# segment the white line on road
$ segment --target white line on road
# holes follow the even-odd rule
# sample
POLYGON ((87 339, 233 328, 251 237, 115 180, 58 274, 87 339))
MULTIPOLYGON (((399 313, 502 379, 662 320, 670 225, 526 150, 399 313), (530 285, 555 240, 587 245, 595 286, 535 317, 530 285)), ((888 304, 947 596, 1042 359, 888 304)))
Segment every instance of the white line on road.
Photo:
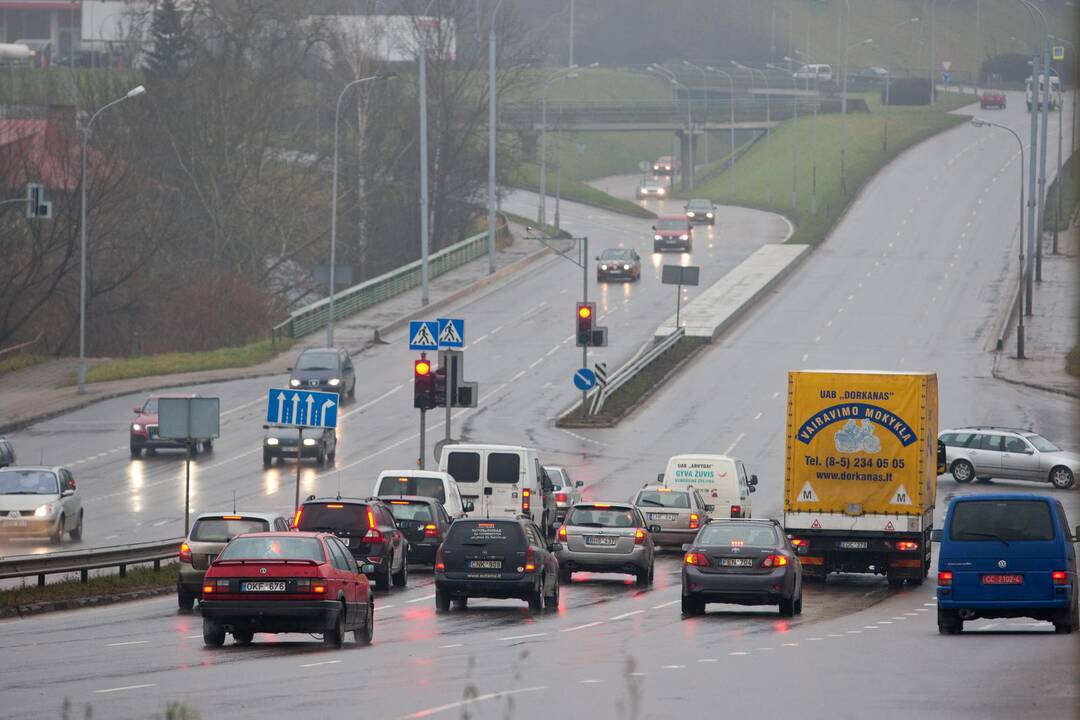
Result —
POLYGON ((454 643, 456 644, 451 644, 439 646, 439 649, 450 649, 454 648, 463 647, 463 643, 454 643))
POLYGON ((744 651, 735 651, 727 653, 730 656, 744 656, 749 654, 748 652, 744 651))
POLYGON ((408 715, 401 716, 398 720, 410 720, 427 717, 450 710, 474 704, 480 702, 518 694, 542 691, 548 689, 548 686, 537 686, 489 693, 464 700, 424 709, 408 715))
POLYGON ((377 605, 374 610, 383 610, 391 608, 395 607, 394 606, 393 604, 389 604, 385 605, 377 605))
POLYGON ((598 626, 603 623, 599 621, 596 621, 581 625, 563 629, 559 632, 567 633, 598 626))
POLYGON ((307 668, 327 665, 334 664, 338 664, 342 662, 341 660, 331 660, 325 661, 302 664, 298 666, 302 668, 307 668))
POLYGON ((538 358, 532 363, 527 367, 530 369, 540 364, 544 361, 544 357, 539 357, 541 358, 538 358))
POLYGON ((819 637, 812 637, 808 638, 808 641, 821 641, 825 638, 819 637))
POLYGON ((504 641, 509 641, 516 640, 527 639, 544 636, 549 633, 543 632, 536 633, 513 636, 509 636, 500 638, 497 640, 504 641))
POLYGON ((731 444, 723 453, 725 455, 729 455, 735 447, 744 437, 745 433, 740 433, 731 444))
POLYGON ((801 361, 804 362, 807 360, 809 354, 805 353, 804 354, 802 357, 801 361))
POLYGON ((489 335, 493 335, 499 333, 503 328, 504 327, 500 325, 490 331, 489 335))
POLYGON ((761 412, 759 412, 755 415, 754 420, 757 420, 761 418, 763 413, 761 412))
POLYGON ((136 641, 126 641, 122 642, 110 643, 106 644, 106 647, 116 647, 134 645, 142 644, 146 644, 151 641, 145 640, 138 640, 136 641))
POLYGON ((862 630, 848 630, 850 631, 846 631, 846 634, 861 634, 862 630))
POLYGON ((527 373, 523 370, 518 373, 512 378, 510 382, 514 382, 522 377, 527 373))
POLYGON ((151 687, 155 687, 157 685, 153 683, 149 683, 147 684, 142 684, 112 688, 95 690, 95 694, 101 694, 117 692, 151 687))
POLYGON ((715 658, 701 658, 696 661, 696 662, 701 663, 708 663, 719 662, 719 659, 715 658))
POLYGON ((559 346, 557 345, 551 349, 547 352, 545 356, 549 356, 553 354, 559 350, 559 346))
POLYGON ((772 398, 775 399, 779 396, 779 391, 777 391, 773 393, 772 398))
POLYGON ((622 619, 639 614, 646 612, 643 610, 635 610, 615 616, 608 618, 613 621, 622 619))
POLYGON ((662 666, 662 669, 683 669, 687 666, 683 665, 679 665, 671 664, 673 665, 668 665, 662 666))
POLYGON ((579 684, 597 684, 601 682, 601 680, 597 679, 585 679, 580 681, 579 680, 579 684))
POLYGON ((170 520, 166 519, 165 519, 152 523, 151 527, 159 527, 164 525, 170 522, 170 520))
POLYGON ((796 642, 794 643, 784 643, 783 646, 788 647, 796 647, 800 644, 796 642))
POLYGON ((185 639, 199 639, 203 638, 203 634, 194 634, 196 635, 191 635, 185 636, 185 639))
POLYGON ((668 602, 657 605, 651 608, 655 610, 664 608, 675 604, 681 602, 681 598, 676 600, 673 600, 668 602))
POLYGON ((435 597, 435 594, 432 594, 406 601, 408 603, 414 603, 429 600, 435 597))

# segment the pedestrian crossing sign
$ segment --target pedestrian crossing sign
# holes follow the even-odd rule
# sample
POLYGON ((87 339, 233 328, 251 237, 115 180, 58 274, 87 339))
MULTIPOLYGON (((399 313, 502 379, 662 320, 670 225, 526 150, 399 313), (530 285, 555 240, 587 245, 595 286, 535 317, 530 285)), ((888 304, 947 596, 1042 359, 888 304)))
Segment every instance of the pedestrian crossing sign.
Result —
POLYGON ((1056 61, 1061 61, 1065 59, 1065 46, 1053 46, 1052 55, 1052 59, 1056 61))
POLYGON ((438 344, 439 348, 444 349, 463 348, 464 344, 464 319, 439 318, 437 321, 438 325, 438 344))
POLYGON ((432 321, 411 321, 409 332, 409 350, 437 350, 439 346, 437 339, 439 327, 439 323, 432 321))

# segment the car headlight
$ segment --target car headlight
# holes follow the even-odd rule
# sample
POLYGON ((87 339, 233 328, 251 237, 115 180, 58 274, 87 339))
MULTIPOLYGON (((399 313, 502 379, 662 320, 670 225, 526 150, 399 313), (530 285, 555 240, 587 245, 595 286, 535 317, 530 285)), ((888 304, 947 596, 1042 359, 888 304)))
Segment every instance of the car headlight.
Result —
POLYGON ((304 446, 313 446, 317 444, 317 441, 313 438, 304 438, 303 441, 304 446))
POLYGON ((54 506, 52 503, 47 503, 42 505, 35 509, 34 514, 35 517, 46 517, 52 514, 54 506))
POLYGON ((661 195, 665 194, 665 189, 663 188, 658 188, 657 193, 661 195))
POLYGON ((687 234, 683 234, 679 236, 679 239, 684 241, 689 239, 689 235, 687 234))
POLYGON ((606 271, 608 270, 608 266, 606 264, 603 264, 599 266, 601 271, 606 271))
POLYGON ((142 430, 142 428, 141 424, 137 423, 133 423, 131 427, 131 430, 137 432, 142 430))
POLYGON ((715 215, 711 212, 707 212, 706 215, 707 218, 713 218, 714 216, 715 215))
POLYGON ((695 214, 693 211, 689 211, 686 213, 687 217, 691 217, 691 218, 695 216, 695 214))
POLYGON ((300 380, 293 378, 295 379, 290 379, 289 384, 292 387, 299 387, 301 383, 301 381, 300 380))
POLYGON ((623 270, 625 271, 629 271, 630 269, 630 265, 628 264, 624 264, 623 266, 623 270))
POLYGON ((275 437, 266 438, 266 444, 271 446, 275 446, 279 444, 279 439, 275 437))
POLYGON ((328 381, 329 385, 337 387, 341 382, 342 381, 338 378, 333 378, 328 381))
POLYGON ((662 236, 658 234, 654 235, 654 240, 662 240, 662 236))

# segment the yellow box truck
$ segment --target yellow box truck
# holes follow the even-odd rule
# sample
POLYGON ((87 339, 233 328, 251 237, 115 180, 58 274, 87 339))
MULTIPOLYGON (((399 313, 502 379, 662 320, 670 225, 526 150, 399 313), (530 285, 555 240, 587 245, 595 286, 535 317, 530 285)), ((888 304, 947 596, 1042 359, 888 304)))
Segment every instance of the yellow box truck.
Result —
POLYGON ((931 560, 930 533, 932 528, 938 469, 938 393, 935 373, 838 370, 789 372, 784 511, 785 527, 803 564, 804 578, 824 579, 831 572, 875 573, 887 576, 890 585, 921 584, 929 571, 931 560))

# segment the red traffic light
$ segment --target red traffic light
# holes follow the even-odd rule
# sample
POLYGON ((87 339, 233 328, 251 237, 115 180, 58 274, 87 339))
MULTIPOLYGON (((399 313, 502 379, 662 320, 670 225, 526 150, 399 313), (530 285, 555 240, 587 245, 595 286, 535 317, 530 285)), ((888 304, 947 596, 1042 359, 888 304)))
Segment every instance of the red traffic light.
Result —
POLYGON ((585 304, 581 304, 578 308, 578 316, 583 319, 587 319, 591 317, 592 313, 592 310, 590 306, 585 304))
POLYGON ((431 367, 429 362, 425 360, 416 360, 414 366, 415 374, 418 376, 427 376, 431 371, 431 367))

